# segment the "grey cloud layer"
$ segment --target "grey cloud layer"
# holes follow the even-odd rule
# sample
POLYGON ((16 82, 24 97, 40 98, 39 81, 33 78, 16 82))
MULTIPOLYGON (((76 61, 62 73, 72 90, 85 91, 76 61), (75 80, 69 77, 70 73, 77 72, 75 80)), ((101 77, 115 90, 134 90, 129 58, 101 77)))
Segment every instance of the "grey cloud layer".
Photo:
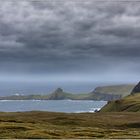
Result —
POLYGON ((104 66, 113 67, 117 64, 122 65, 134 61, 138 62, 140 58, 140 23, 140 2, 110 2, 112 1, 104 2, 99 2, 90 0, 84 1, 64 0, 56 1, 58 0, 49 1, 51 0, 41 1, 31 1, 26 0, 22 1, 6 1, 4 2, 0 1, 0 62, 9 65, 9 63, 20 66, 19 63, 24 64, 31 72, 35 65, 45 69, 49 69, 49 71, 58 69, 58 71, 63 71, 68 70, 72 71, 84 68, 88 68, 92 70, 97 71, 104 66))

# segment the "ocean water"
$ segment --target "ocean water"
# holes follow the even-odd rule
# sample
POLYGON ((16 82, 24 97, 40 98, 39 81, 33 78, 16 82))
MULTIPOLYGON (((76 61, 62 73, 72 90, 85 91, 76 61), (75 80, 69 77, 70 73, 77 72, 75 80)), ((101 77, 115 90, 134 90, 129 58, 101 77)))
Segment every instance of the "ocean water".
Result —
POLYGON ((59 112, 73 113, 90 112, 94 112, 96 110, 100 110, 100 108, 104 106, 107 102, 105 101, 100 101, 84 100, 1 100, 0 103, 0 111, 5 112, 15 112, 32 111, 38 111, 36 110, 42 111, 59 112))
MULTIPOLYGON (((8 100, 2 100, 4 101, 0 101, 0 111, 8 112, 27 111, 38 110, 42 111, 61 112, 65 112, 69 113, 74 112, 74 113, 85 112, 94 112, 95 110, 99 110, 100 108, 106 104, 106 102, 104 101, 91 101, 85 100, 87 101, 69 100, 45 100, 47 101, 41 100, 22 100, 18 101, 8 100)), ((17 94, 23 95, 38 94, 49 94, 59 87, 63 89, 65 92, 74 93, 72 94, 83 93, 88 93, 94 90, 95 87, 103 85, 108 85, 108 83, 104 83, 84 82, 58 82, 60 83, 54 82, 48 82, 50 83, 44 82, 0 82, 0 96, 7 96, 17 94)))

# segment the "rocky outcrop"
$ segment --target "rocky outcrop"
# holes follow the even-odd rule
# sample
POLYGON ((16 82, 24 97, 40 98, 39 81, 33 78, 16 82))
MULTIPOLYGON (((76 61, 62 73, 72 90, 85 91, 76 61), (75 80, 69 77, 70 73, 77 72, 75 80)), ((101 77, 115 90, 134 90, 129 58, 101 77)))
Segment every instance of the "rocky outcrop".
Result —
POLYGON ((138 93, 140 93, 140 81, 133 89, 131 93, 132 95, 138 93))
POLYGON ((57 88, 54 92, 49 95, 48 98, 50 100, 60 100, 69 99, 70 97, 69 96, 70 94, 64 92, 63 89, 59 88, 57 88))

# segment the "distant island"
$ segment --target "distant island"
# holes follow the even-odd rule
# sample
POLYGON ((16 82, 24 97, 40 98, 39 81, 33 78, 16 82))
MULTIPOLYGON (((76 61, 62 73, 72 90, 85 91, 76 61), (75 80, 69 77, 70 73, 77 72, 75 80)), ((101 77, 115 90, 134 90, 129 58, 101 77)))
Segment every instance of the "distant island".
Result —
POLYGON ((117 100, 122 98, 130 94, 133 89, 135 85, 129 84, 124 84, 122 85, 118 85, 104 86, 95 88, 92 92, 89 93, 77 94, 68 93, 64 91, 63 90, 62 88, 58 88, 53 92, 51 94, 43 95, 37 94, 39 95, 16 95, 18 94, 10 96, 0 97, 0 100, 64 100, 68 99, 73 100, 96 100, 100 101, 101 100, 108 101, 117 100))

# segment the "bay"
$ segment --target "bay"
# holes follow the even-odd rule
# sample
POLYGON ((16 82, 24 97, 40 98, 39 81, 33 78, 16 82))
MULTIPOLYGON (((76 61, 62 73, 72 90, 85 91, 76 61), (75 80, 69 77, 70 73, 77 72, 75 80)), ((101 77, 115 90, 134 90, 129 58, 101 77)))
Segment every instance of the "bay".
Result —
POLYGON ((100 101, 86 100, 1 100, 0 103, 0 111, 3 112, 15 112, 32 111, 43 111, 58 112, 73 113, 90 112, 94 112, 95 110, 99 110, 108 102, 104 101, 100 101))

